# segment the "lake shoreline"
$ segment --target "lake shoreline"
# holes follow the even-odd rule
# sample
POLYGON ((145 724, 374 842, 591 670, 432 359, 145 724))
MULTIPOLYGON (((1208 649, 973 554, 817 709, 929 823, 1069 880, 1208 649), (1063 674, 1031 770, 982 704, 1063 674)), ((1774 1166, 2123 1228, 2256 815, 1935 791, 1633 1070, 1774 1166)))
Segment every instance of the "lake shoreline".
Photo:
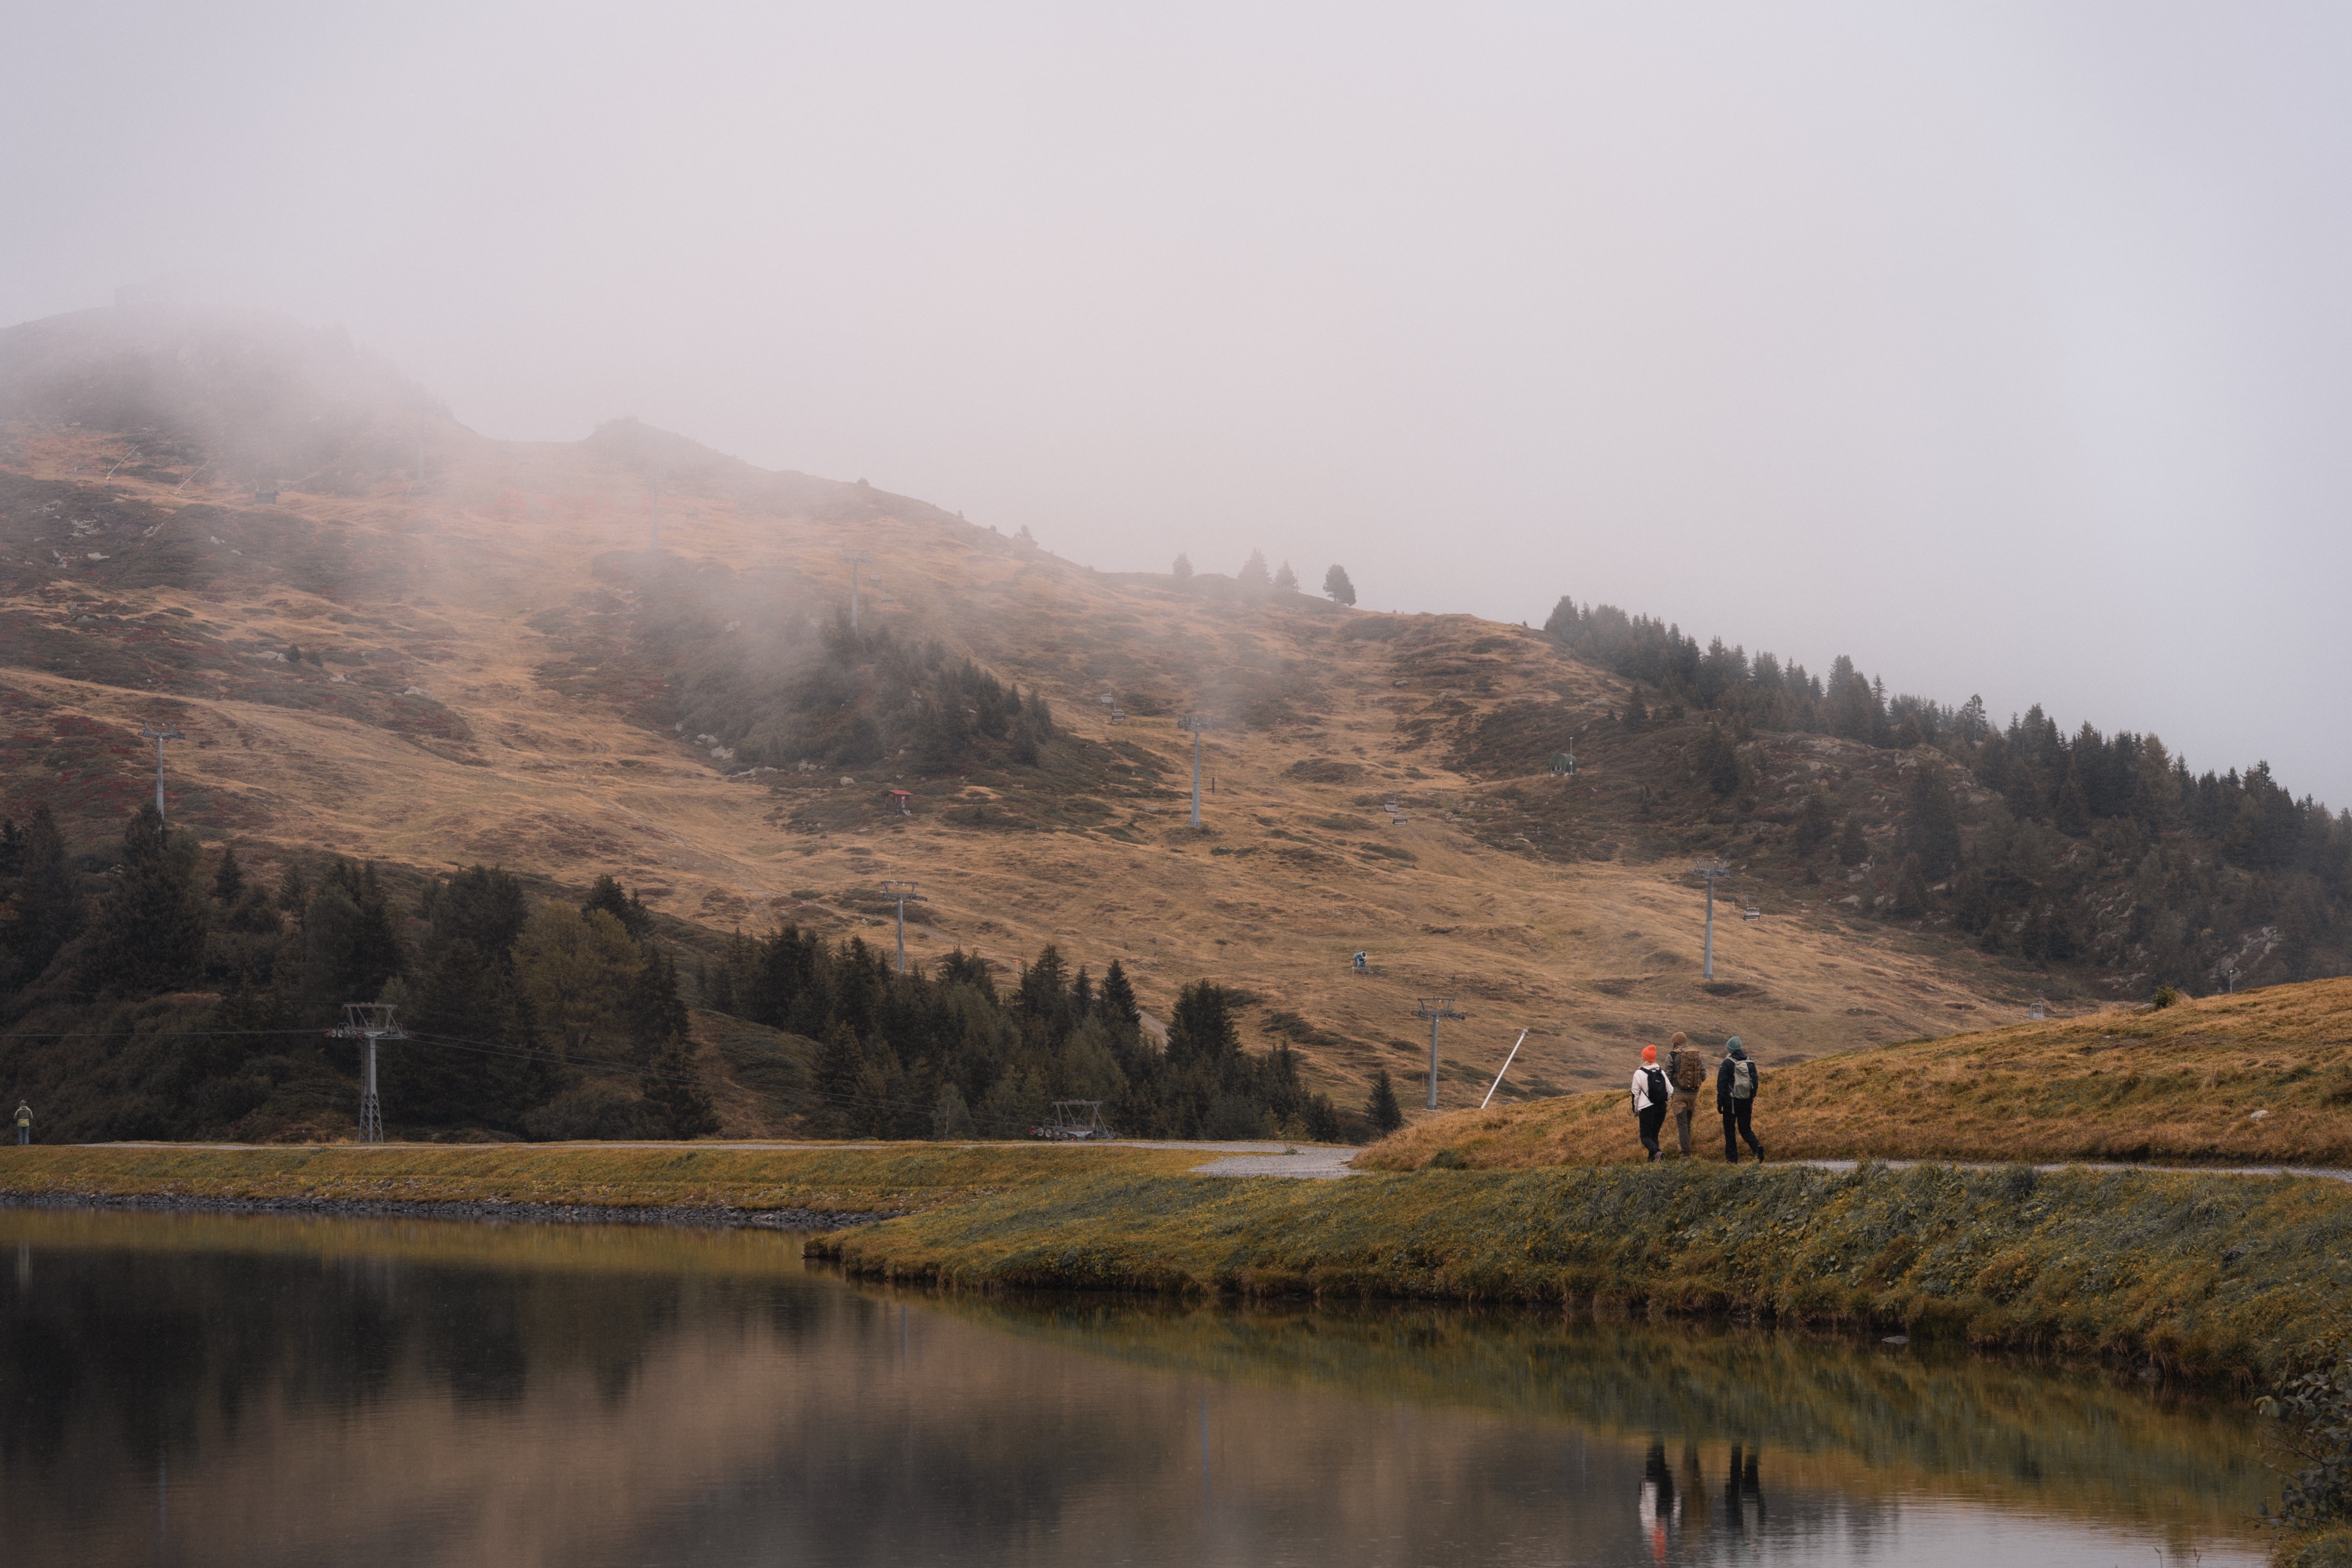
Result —
POLYGON ((856 1277, 981 1291, 1059 1289, 1244 1298, 1416 1299, 1873 1330, 2133 1366, 2151 1376, 2200 1383, 2266 1384, 2323 1360, 2352 1296, 2352 1194, 2336 1179, 1916 1166, 1907 1170, 1682 1166, 1372 1174, 1333 1184, 1101 1176, 1059 1182, 810 1239, 806 1249, 856 1277))
POLYGON ((397 1200, 310 1197, 262 1197, 54 1191, 26 1193, 0 1190, 0 1208, 79 1209, 132 1212, 383 1219, 421 1219, 457 1223, 599 1225, 631 1225, 707 1229, 760 1229, 812 1232, 857 1226, 898 1217, 904 1211, 843 1212, 801 1208, 759 1209, 705 1205, 590 1204, 493 1200, 397 1200))

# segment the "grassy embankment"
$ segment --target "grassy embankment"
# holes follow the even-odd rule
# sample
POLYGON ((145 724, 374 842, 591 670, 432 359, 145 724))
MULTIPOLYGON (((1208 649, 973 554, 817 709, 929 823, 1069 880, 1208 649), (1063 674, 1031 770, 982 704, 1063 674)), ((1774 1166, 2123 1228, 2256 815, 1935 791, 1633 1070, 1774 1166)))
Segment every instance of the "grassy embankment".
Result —
POLYGON ((206 1199, 299 1199, 371 1202, 524 1203, 641 1207, 680 1206, 855 1214, 916 1210, 974 1200, 1052 1180, 1107 1171, 1179 1173, 1200 1158, 1181 1151, 917 1144, 775 1149, 578 1144, 528 1145, 348 1145, 233 1148, 162 1145, 90 1145, 0 1149, 0 1193, 28 1196, 171 1197, 206 1199))
POLYGON ((1336 1184, 1164 1178, 1105 1171, 997 1195, 811 1241, 810 1249, 861 1275, 977 1288, 1054 1287, 1573 1303, 1625 1311, 1759 1315, 1782 1323, 1871 1324, 2000 1345, 2145 1361, 2192 1377, 2267 1376, 2310 1362, 2345 1333, 2352 1284, 2352 1190, 2335 1179, 2073 1171, 1913 1169, 1709 1168, 1693 1164, 1657 1168, 1381 1174, 1336 1184))
MULTIPOLYGON (((2331 979, 2182 1003, 2159 1011, 2114 1011, 1867 1050, 1775 1070, 1769 1034, 1751 1040, 1765 1074, 1754 1119, 1759 1137, 1775 1158, 1861 1157, 1979 1161, 2154 1161, 2352 1166, 2352 979, 2331 979)), ((1436 1158, 1476 1169, 1626 1162, 1642 1158, 1622 1085, 1606 1091, 1430 1118, 1387 1140, 1358 1160, 1362 1168, 1419 1169, 1436 1158)), ((1700 1095, 1694 1147, 1720 1161, 1720 1128, 1711 1088, 1700 1095)))

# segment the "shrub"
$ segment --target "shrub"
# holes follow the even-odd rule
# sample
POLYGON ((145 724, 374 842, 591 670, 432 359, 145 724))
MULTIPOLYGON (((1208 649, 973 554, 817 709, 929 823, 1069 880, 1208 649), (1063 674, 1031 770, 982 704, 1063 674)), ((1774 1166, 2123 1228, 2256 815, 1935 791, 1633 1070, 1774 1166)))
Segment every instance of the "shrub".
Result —
POLYGON ((2334 1370, 2307 1373, 2285 1384, 2278 1392, 2257 1402, 2262 1414, 2287 1422, 2288 1434, 2279 1446, 2304 1466, 2285 1475, 2279 1510, 2267 1517, 2290 1529, 2306 1531, 2352 1521, 2352 1355, 2347 1355, 2334 1370))
POLYGON ((2172 1006, 2182 999, 2182 993, 2175 987, 2168 985, 2158 988, 2154 996, 2152 1004, 2155 1009, 2159 1010, 2172 1006))

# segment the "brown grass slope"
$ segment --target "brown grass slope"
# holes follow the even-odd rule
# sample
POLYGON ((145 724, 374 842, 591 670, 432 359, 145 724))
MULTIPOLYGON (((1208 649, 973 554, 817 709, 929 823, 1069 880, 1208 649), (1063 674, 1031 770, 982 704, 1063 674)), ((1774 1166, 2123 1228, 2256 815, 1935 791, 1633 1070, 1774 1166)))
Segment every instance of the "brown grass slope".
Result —
MULTIPOLYGON (((1785 1061, 2010 1017, 2074 981, 1863 918, 1843 878, 1811 885, 1787 866, 1734 884, 1762 918, 1717 922, 1717 982, 1700 985, 1694 850, 1747 854, 1769 837, 1706 795, 1686 765, 1696 720, 1624 736, 1610 726, 1625 689, 1528 630, 1461 616, 1388 616, 1201 577, 1101 574, 904 497, 750 465, 628 422, 574 444, 495 443, 411 407, 349 413, 346 444, 286 448, 273 475, 195 434, 110 429, 92 409, 26 397, 0 433, 0 808, 19 816, 46 800, 94 846, 151 784, 142 723, 168 718, 189 737, 169 758, 174 817, 268 872, 276 848, 316 845, 436 871, 484 860, 572 886, 611 869, 661 911, 717 932, 791 918, 832 933, 883 934, 876 880, 917 877, 931 901, 908 940, 918 959, 961 944, 1009 964, 1051 941, 1096 970, 1120 957, 1156 1011, 1190 978, 1213 976, 1260 996, 1253 1042, 1287 1033, 1318 1084, 1349 1097, 1385 1066, 1415 1106, 1427 1036, 1411 1016, 1419 997, 1449 994, 1471 1017, 1446 1033, 1441 1103, 1474 1104, 1520 1027, 1532 1030, 1501 1101, 1612 1081, 1630 1040, 1741 1030, 1785 1061), (1022 777, 919 779, 901 767, 748 775, 665 721, 677 672, 645 658, 646 572, 669 569, 825 606, 846 601, 850 549, 872 558, 866 612, 1046 694, 1075 738, 1069 768, 1022 777), (1175 717, 1208 711, 1206 831, 1184 825, 1191 750, 1175 717), (1581 732, 1582 773, 1554 780, 1544 767, 1556 741, 1581 732), (883 791, 914 789, 916 814, 895 816, 883 791), (646 549, 658 472, 661 555, 646 549)), ((1874 824, 1895 810, 1908 758, 1818 737, 1765 737, 1752 749, 1761 800, 1822 782, 1874 824)))
MULTIPOLYGON (((2352 1166, 2352 980, 2330 979, 2181 1003, 2161 1010, 2114 1011, 1878 1048, 1781 1068, 1767 1050, 1754 1123, 1772 1156, 1999 1161, 2159 1161, 2352 1166)), ((1388 1171, 1421 1168, 1435 1159, 1482 1168, 1601 1164, 1642 1158, 1625 1090, 1612 1089, 1523 1105, 1434 1116, 1367 1150, 1357 1164, 1388 1171)), ((1722 1159, 1712 1088, 1700 1094, 1694 1141, 1703 1159, 1722 1159)))

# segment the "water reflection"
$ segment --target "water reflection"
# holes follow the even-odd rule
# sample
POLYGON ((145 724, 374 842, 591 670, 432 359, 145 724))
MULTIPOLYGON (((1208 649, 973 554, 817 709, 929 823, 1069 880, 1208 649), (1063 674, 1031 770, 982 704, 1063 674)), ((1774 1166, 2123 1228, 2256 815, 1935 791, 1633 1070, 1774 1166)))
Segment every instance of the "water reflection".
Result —
POLYGON ((2133 1562, 2198 1550, 2209 1564, 2261 1560, 2240 1538, 2264 1479, 2236 1416, 2114 1382, 1839 1343, 1417 1309, 1244 1312, 1152 1302, 896 1298, 803 1270, 791 1239, 764 1235, 0 1211, 0 1242, 16 1260, 0 1312, 0 1520, 11 1563, 1750 1563, 2133 1562))

